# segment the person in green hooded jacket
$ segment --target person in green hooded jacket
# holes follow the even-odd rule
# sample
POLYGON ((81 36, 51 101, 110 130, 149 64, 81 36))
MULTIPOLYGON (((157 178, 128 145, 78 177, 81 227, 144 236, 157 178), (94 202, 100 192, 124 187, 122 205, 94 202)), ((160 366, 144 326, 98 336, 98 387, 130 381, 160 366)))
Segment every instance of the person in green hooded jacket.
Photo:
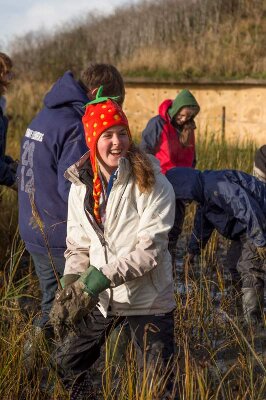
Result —
MULTIPOLYGON (((142 133, 141 149, 148 153, 153 154, 160 162, 162 174, 164 174, 170 169, 176 167, 196 167, 195 134, 196 125, 194 119, 200 110, 200 106, 191 92, 187 89, 184 89, 179 92, 174 100, 164 100, 159 107, 159 114, 151 119, 142 133)), ((185 212, 185 207, 182 202, 177 202, 176 207, 175 223, 169 235, 169 249, 172 255, 173 264, 175 263, 177 238, 181 232, 183 224, 185 212)))

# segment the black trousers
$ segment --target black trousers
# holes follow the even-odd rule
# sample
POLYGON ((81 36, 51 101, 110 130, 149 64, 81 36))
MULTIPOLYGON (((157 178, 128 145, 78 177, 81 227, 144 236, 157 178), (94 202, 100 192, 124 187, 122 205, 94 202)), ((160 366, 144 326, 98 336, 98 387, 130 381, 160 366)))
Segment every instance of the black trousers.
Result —
POLYGON ((232 282, 236 284, 239 283, 241 278, 239 273, 237 269, 237 265, 241 256, 242 248, 242 242, 239 238, 239 240, 232 240, 228 249, 225 262, 225 266, 230 273, 232 282))
POLYGON ((130 327, 134 345, 136 348, 138 366, 140 370, 143 368, 144 354, 145 352, 146 364, 148 368, 153 368, 158 361, 158 356, 163 369, 174 355, 174 322, 173 311, 169 313, 160 315, 131 316, 125 317, 120 317, 108 316, 105 319, 96 307, 93 312, 84 319, 77 327, 78 334, 70 334, 65 337, 61 343, 57 345, 56 349, 53 355, 53 362, 62 381, 66 388, 70 388, 80 377, 85 376, 89 368, 93 365, 100 355, 100 350, 112 329, 121 324, 126 318, 130 327))

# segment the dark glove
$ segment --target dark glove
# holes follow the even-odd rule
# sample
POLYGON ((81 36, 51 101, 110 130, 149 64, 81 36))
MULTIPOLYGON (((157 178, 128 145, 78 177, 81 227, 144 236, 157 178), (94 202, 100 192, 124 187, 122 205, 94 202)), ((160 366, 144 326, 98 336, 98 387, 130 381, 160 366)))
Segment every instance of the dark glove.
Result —
POLYGON ((82 274, 77 281, 76 281, 68 287, 66 293, 69 310, 69 315, 68 319, 71 324, 74 324, 80 321, 81 319, 92 311, 98 302, 98 298, 99 294, 105 290, 110 287, 111 282, 103 273, 93 266, 90 266, 87 271, 82 274))
POLYGON ((98 302, 98 295, 110 286, 110 280, 105 277, 101 272, 91 265, 84 274, 77 278, 74 273, 71 278, 70 274, 64 276, 63 286, 73 279, 71 284, 69 284, 62 291, 57 291, 53 305, 50 314, 50 321, 54 328, 56 334, 61 338, 65 328, 72 328, 77 323, 82 320, 82 318, 92 312, 98 302))
POLYGON ((49 315, 51 325, 53 326, 56 336, 60 338, 63 337, 65 333, 69 328, 67 325, 68 314, 68 310, 64 302, 68 299, 65 288, 76 281, 81 276, 78 274, 65 274, 60 280, 61 285, 63 290, 58 289, 55 295, 55 299, 49 315), (57 300, 60 299, 60 301, 57 300))
POLYGON ((54 329, 55 334, 60 340, 64 337, 67 332, 78 332, 75 325, 82 320, 82 318, 90 313, 94 308, 98 302, 98 298, 88 295, 84 290, 84 285, 76 280, 76 282, 68 286, 64 289, 60 291, 57 291, 53 305, 49 315, 50 319, 50 322, 54 329))
POLYGON ((92 311, 98 302, 98 297, 93 296, 88 294, 84 289, 84 284, 78 280, 77 281, 56 294, 56 303, 62 307, 58 307, 59 312, 58 316, 60 320, 70 326, 78 323, 81 319, 92 311))

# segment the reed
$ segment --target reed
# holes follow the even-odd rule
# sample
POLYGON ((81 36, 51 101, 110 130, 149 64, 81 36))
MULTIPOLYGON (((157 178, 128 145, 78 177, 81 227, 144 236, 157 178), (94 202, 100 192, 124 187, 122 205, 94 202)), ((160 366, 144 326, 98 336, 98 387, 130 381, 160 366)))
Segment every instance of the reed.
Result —
MULTIPOLYGON (((228 293, 228 277, 222 266, 223 258, 227 248, 227 242, 217 234, 213 236, 194 269, 183 270, 182 266, 184 253, 192 227, 195 206, 190 206, 187 212, 183 233, 179 241, 178 270, 175 278, 176 296, 175 328, 176 352, 173 367, 175 389, 181 400, 266 400, 266 373, 265 338, 259 337, 243 327, 241 313, 237 313, 238 298, 228 293)), ((7 400, 12 399, 67 399, 68 395, 61 386, 54 371, 50 367, 48 346, 43 337, 32 338, 39 353, 34 360, 31 375, 23 366, 22 359, 23 347, 31 330, 32 319, 38 311, 38 285, 30 260, 23 259, 24 247, 17 230, 17 195, 8 189, 1 188, 0 214, 0 232, 1 236, 0 257, 1 262, 0 279, 0 398, 7 400)), ((134 349, 130 343, 121 363, 118 336, 115 344, 107 341, 104 359, 98 371, 98 399, 111 400, 144 400, 161 399, 167 376, 159 369, 152 376, 152 386, 146 376, 152 372, 144 368, 142 376, 137 370, 134 349)), ((220 140, 207 132, 198 138, 197 149, 198 169, 235 168, 251 173, 255 147, 253 143, 229 144, 220 140)), ((14 157, 18 155, 19 139, 23 135, 29 119, 41 105, 41 97, 36 89, 28 87, 29 93, 36 93, 35 101, 29 105, 24 94, 11 94, 12 106, 15 116, 11 122, 8 148, 14 157)))

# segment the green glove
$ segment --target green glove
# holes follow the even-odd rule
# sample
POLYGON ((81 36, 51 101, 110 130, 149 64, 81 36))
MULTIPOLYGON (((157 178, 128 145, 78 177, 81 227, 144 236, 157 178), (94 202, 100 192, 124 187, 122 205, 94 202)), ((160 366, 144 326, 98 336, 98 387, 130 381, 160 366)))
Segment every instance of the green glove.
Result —
POLYGON ((62 284, 62 289, 63 289, 73 283, 80 278, 80 275, 78 274, 67 274, 63 276, 60 280, 61 286, 62 284))
POLYGON ((95 267, 91 265, 87 270, 87 271, 82 274, 78 280, 78 282, 82 282, 84 286, 83 290, 89 294, 97 298, 99 294, 105 290, 110 287, 111 281, 100 271, 95 267))

